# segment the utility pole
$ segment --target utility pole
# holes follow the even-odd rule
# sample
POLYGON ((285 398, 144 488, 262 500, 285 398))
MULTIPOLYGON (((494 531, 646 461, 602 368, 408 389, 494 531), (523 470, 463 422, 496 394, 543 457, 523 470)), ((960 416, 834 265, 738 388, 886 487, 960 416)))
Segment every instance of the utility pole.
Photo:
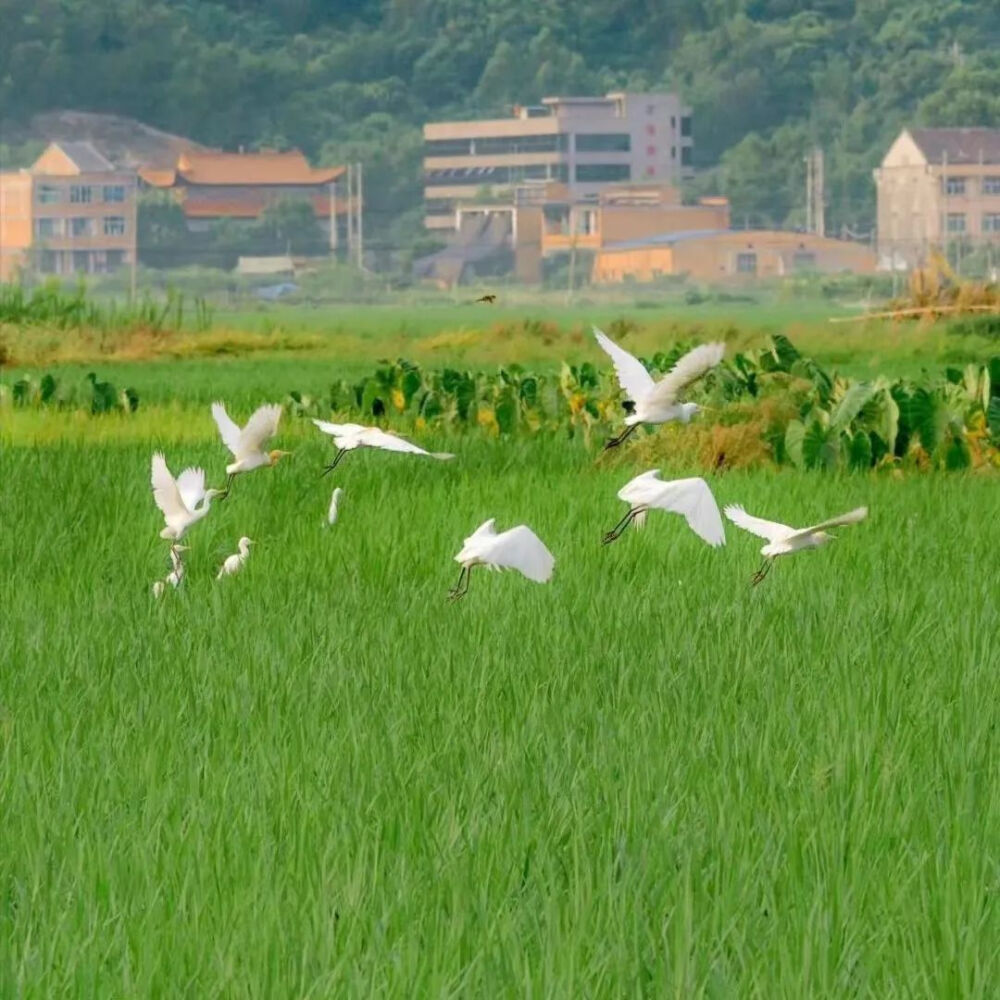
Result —
POLYGON ((357 256, 357 265, 360 271, 363 269, 363 220, 362 212, 363 208, 363 164, 359 161, 356 165, 356 185, 357 189, 356 200, 357 256))
POLYGON ((346 166, 346 227, 347 259, 353 262, 355 251, 354 218, 353 207, 353 164, 349 163, 346 166))
POLYGON ((335 259, 338 245, 337 192, 337 181, 333 180, 329 186, 329 247, 331 257, 335 259))
POLYGON ((811 150, 804 159, 806 167, 806 219, 805 226, 806 232, 811 233, 813 230, 813 164, 811 150))
POLYGON ((814 204, 812 212, 814 232, 821 237, 825 236, 825 169, 823 149, 817 145, 813 150, 813 174, 812 191, 814 204))

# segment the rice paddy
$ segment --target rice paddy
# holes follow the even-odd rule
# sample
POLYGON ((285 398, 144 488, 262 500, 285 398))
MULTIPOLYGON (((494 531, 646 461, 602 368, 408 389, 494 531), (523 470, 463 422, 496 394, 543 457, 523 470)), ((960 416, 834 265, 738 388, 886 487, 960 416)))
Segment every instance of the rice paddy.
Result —
MULTIPOLYGON (((760 588, 749 588, 761 541, 727 526, 727 546, 713 551, 666 513, 605 549, 599 539, 625 512, 614 492, 641 468, 627 454, 606 462, 575 440, 420 439, 422 446, 459 453, 449 464, 359 452, 317 483, 330 444, 290 422, 277 440, 295 456, 237 481, 231 497, 191 530, 185 583, 156 602, 149 585, 170 567, 148 484, 150 452, 163 446, 173 469, 201 464, 219 486, 225 459, 206 408, 219 395, 240 415, 309 378, 322 387, 334 361, 279 357, 133 365, 144 404, 133 417, 0 413, 0 781, 0 983, 10 996, 360 996, 991 997, 1000 978, 1000 765, 998 759, 1000 506, 996 476, 729 472, 710 478, 717 501, 801 525, 867 503, 872 514, 825 549, 782 560, 760 588), (461 540, 491 515, 500 529, 528 522, 557 557, 552 584, 476 570, 465 600, 448 605, 461 540), (258 543, 238 576, 214 580, 241 534, 258 543), (324 525, 333 486, 345 489, 337 525, 324 525)), ((100 373, 126 385, 121 369, 107 363, 100 373)))

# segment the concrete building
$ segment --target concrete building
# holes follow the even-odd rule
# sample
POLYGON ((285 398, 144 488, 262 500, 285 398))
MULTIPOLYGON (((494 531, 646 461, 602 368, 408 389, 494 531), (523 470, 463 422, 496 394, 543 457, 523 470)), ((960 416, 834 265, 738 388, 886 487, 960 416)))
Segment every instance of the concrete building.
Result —
POLYGON ((750 281, 760 278, 785 276, 801 272, 835 273, 839 272, 872 273, 876 266, 876 255, 866 246, 807 233, 759 230, 671 232, 662 236, 606 245, 597 252, 594 261, 592 280, 596 283, 631 281, 644 282, 671 275, 684 276, 703 281, 750 281))
POLYGON ((877 191, 878 265, 884 269, 906 269, 924 264, 931 248, 957 241, 976 244, 1000 242, 1000 129, 972 128, 945 128, 937 129, 904 129, 888 150, 880 166, 874 172, 877 191))
POLYGON ((134 261, 136 249, 136 171, 116 168, 89 142, 53 142, 29 169, 0 174, 0 281, 12 281, 23 271, 56 275, 107 273, 134 261))
POLYGON ((674 93, 637 94, 611 93, 603 97, 545 98, 540 106, 515 108, 513 116, 501 119, 429 123, 424 126, 425 225, 431 230, 459 230, 458 208, 473 201, 512 197, 515 187, 529 183, 559 182, 566 185, 572 197, 596 197, 605 186, 633 182, 676 183, 691 170, 691 112, 674 93))

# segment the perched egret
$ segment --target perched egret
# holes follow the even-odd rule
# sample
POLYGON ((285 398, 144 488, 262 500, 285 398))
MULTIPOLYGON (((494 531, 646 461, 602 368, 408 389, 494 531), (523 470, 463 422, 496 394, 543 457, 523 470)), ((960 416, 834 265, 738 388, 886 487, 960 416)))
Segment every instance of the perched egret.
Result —
POLYGON ((626 428, 619 436, 608 441, 605 449, 620 445, 641 423, 660 424, 672 421, 687 423, 700 408, 697 404, 678 401, 678 397, 685 387, 697 380, 722 360, 725 345, 720 342, 706 344, 696 347, 681 357, 667 375, 657 382, 650 375, 643 364, 595 327, 594 332, 599 345, 610 356, 622 389, 634 405, 625 419, 626 428))
POLYGON ((835 536, 828 534, 824 529, 857 523, 865 519, 868 512, 868 507, 861 507, 844 514, 809 527, 800 529, 748 515, 742 506, 731 505, 724 508, 724 513, 729 520, 741 528, 767 540, 767 544, 759 550, 766 560, 751 579, 754 587, 764 579, 776 558, 804 549, 817 548, 833 540, 835 536))
POLYGON ((665 482, 659 479, 659 470, 653 469, 633 478, 616 495, 630 505, 630 509, 618 524, 602 538, 605 545, 617 539, 633 520, 638 528, 643 526, 648 510, 660 509, 683 515, 692 531, 713 547, 726 544, 722 519, 712 492, 704 480, 696 477, 665 482))
POLYGON ((175 480, 168 468, 162 453, 156 453, 152 456, 151 469, 151 483, 156 504, 164 515, 166 526, 160 533, 161 538, 177 542, 189 527, 207 515, 213 498, 220 495, 222 491, 204 488, 205 473, 201 468, 186 468, 175 480))
POLYGON ((367 427, 355 424, 336 424, 316 419, 312 420, 320 431, 333 437, 338 450, 332 463, 324 469, 323 476, 335 469, 346 453, 361 447, 369 447, 398 452, 404 452, 444 460, 454 458, 451 453, 431 453, 398 436, 375 427, 367 427))
POLYGON ((220 494, 224 500, 229 494, 233 480, 237 474, 244 473, 263 466, 272 466, 291 452, 276 450, 263 452, 263 445, 276 434, 283 407, 277 404, 260 406, 241 429, 229 416, 222 402, 214 402, 211 408, 212 414, 219 429, 222 440, 234 457, 234 461, 226 466, 227 480, 225 491, 220 494))
POLYGON ((328 512, 327 520, 329 525, 335 524, 338 518, 339 503, 344 491, 341 487, 336 487, 333 491, 328 512))
POLYGON ((249 538, 243 535, 238 542, 238 552, 227 557, 223 563, 216 578, 220 580, 223 576, 234 575, 241 569, 249 554, 249 547, 254 542, 249 538))
POLYGON ((499 534, 495 530, 495 518, 491 518, 482 524, 472 535, 465 539, 462 549, 455 557, 455 561, 461 564, 462 568, 458 582, 449 592, 450 600, 456 600, 467 594, 472 566, 484 565, 491 569, 515 569, 531 580, 541 583, 547 582, 551 577, 555 561, 553 556, 532 530, 525 525, 520 525, 499 534))

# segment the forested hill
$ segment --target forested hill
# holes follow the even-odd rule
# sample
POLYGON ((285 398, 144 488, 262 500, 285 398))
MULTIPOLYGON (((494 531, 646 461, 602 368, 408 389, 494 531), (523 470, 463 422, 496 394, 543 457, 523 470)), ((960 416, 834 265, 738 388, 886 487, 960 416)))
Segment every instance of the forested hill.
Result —
POLYGON ((799 220, 804 150, 815 141, 827 151, 829 224, 868 228, 872 214, 871 170, 902 123, 1000 126, 1000 10, 995 0, 817 0, 808 8, 794 0, 173 0, 0 0, 0 105, 7 140, 36 111, 60 108, 117 112, 218 147, 297 145, 319 161, 364 160, 373 227, 383 240, 401 240, 419 216, 421 122, 431 118, 505 113, 510 103, 535 101, 543 96, 678 86, 695 110, 696 165, 709 169, 696 183, 730 195, 736 217, 780 224, 799 220))

